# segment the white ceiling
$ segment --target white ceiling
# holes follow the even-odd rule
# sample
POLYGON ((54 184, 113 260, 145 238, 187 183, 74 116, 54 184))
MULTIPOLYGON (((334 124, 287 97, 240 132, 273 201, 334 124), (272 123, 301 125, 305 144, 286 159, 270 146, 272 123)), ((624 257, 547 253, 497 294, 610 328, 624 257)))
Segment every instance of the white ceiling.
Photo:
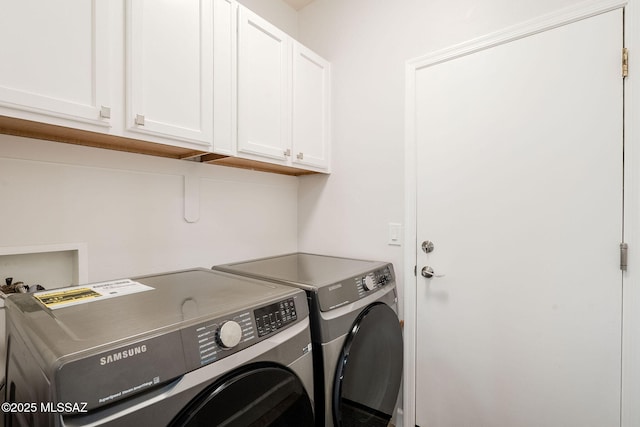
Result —
POLYGON ((314 0, 282 0, 296 10, 302 9, 304 7, 313 1, 314 0))

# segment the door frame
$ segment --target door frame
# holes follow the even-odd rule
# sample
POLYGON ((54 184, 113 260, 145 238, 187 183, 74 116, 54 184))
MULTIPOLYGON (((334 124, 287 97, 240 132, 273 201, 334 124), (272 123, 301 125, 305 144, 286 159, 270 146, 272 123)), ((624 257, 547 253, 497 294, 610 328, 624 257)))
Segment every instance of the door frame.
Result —
MULTIPOLYGON (((633 52, 633 46, 640 46, 640 24, 637 29, 632 22, 640 23, 640 9, 634 0, 588 0, 460 44, 406 61, 405 69, 405 127, 404 228, 404 272, 406 279, 404 285, 404 365, 402 426, 415 426, 416 384, 417 279, 416 275, 418 238, 416 229, 417 213, 417 145, 415 139, 415 73, 420 69, 504 44, 613 10, 624 8, 624 46, 633 52)), ((640 265, 640 253, 633 250, 640 231, 640 176, 634 176, 634 171, 640 171, 640 149, 633 150, 633 119, 638 113, 633 112, 634 100, 640 101, 640 83, 634 87, 630 76, 624 80, 624 137, 625 141, 624 164, 624 219, 623 228, 625 241, 629 244, 629 269, 623 274, 622 329, 622 426, 640 425, 640 408, 632 403, 640 401, 640 303, 632 303, 640 300, 640 287, 635 284, 633 265, 640 265)), ((633 74, 633 63, 630 59, 630 74, 633 74)))

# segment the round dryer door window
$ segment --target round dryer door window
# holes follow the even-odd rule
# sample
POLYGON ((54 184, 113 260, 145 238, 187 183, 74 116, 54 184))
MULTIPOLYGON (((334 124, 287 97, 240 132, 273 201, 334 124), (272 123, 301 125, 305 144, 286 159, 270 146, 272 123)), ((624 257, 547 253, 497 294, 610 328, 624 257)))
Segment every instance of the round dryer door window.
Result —
POLYGON ((291 371, 281 366, 260 364, 249 366, 235 371, 210 386, 187 405, 170 425, 177 427, 214 426, 237 427, 278 427, 293 426, 310 427, 314 425, 312 403, 299 378, 291 371))
POLYGON ((386 304, 378 303, 369 306, 361 313, 354 323, 346 340, 339 359, 334 384, 333 413, 335 426, 352 427, 350 426, 386 427, 391 419, 396 403, 401 382, 403 365, 403 348, 402 331, 396 313, 386 304))

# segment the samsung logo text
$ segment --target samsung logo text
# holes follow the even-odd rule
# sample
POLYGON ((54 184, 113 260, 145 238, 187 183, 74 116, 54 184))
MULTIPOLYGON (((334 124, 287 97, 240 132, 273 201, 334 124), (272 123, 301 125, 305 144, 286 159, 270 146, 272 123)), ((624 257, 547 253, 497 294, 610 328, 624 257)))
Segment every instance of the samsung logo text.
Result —
POLYGON ((103 366, 112 363, 120 361, 127 358, 139 355, 147 351, 146 345, 139 345, 141 346, 132 347, 128 349, 116 352, 100 358, 100 365, 103 366))

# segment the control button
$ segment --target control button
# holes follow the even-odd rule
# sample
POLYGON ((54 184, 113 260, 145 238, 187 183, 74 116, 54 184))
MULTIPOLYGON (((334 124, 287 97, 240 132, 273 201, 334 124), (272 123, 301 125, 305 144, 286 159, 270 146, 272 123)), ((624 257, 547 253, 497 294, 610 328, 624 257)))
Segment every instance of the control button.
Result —
POLYGON ((364 287, 366 291, 369 291, 375 289, 377 285, 376 281, 374 279, 373 275, 369 274, 371 275, 364 276, 362 281, 364 287))
POLYGON ((380 276, 378 282, 380 286, 382 286, 386 285, 389 281, 389 277, 385 274, 384 274, 380 276))
POLYGON ((242 330, 240 326, 237 322, 233 321, 227 321, 222 324, 218 329, 216 333, 216 341, 221 347, 225 349, 229 349, 234 347, 240 343, 242 336, 242 330))

